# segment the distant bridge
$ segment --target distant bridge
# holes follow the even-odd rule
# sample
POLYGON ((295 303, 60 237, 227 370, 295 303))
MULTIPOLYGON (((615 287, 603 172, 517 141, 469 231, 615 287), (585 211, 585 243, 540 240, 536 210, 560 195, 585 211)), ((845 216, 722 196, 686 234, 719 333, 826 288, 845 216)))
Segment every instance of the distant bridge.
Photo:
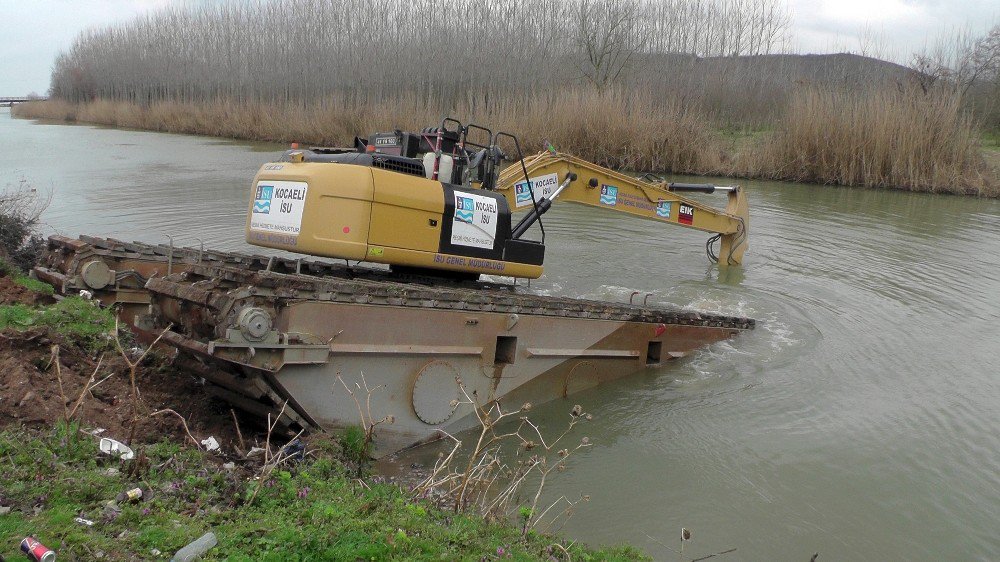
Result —
POLYGON ((20 103, 31 101, 43 101, 48 98, 34 97, 0 97, 0 107, 10 107, 15 104, 20 103))

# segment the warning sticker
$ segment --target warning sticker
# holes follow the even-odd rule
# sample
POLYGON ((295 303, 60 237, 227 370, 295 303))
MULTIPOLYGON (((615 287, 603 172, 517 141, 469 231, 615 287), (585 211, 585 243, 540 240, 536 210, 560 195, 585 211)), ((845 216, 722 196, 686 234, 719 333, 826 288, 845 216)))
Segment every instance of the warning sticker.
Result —
POLYGON ((558 187, 558 177, 556 173, 529 178, 531 189, 529 189, 528 182, 522 181, 515 184, 515 208, 520 208, 532 204, 532 190, 536 202, 541 200, 544 197, 550 197, 558 187))
POLYGON ((494 248, 498 210, 497 203, 494 199, 460 191, 454 191, 455 209, 452 227, 451 244, 490 249, 494 248))
POLYGON ((656 215, 663 218, 670 218, 672 202, 668 201, 658 201, 656 208, 656 215))
POLYGON ((251 230, 297 235, 300 231, 303 210, 308 186, 306 182, 282 181, 259 181, 256 186, 250 226, 251 230))
POLYGON ((604 184, 601 186, 600 203, 605 205, 614 206, 617 204, 618 192, 618 187, 604 184))
POLYGON ((679 209, 678 217, 678 221, 682 224, 693 225, 694 207, 686 204, 680 204, 679 209))

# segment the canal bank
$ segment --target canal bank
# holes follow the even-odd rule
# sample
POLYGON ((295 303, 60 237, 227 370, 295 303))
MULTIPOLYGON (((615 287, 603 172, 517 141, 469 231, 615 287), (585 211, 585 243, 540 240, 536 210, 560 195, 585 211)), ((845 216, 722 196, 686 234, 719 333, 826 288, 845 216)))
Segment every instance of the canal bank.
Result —
MULTIPOLYGON (((361 429, 291 436, 274 421, 236 411, 210 395, 200 375, 211 376, 204 368, 196 373, 174 360, 164 348, 144 349, 127 329, 119 326, 111 311, 85 295, 68 295, 58 301, 52 287, 27 277, 0 258, 0 538, 0 557, 14 557, 23 536, 41 543, 61 560, 158 560, 193 549, 192 543, 207 543, 207 560, 470 560, 509 558, 524 560, 634 560, 646 558, 632 547, 595 548, 533 529, 525 519, 480 516, 477 509, 449 510, 441 498, 371 473, 364 449, 354 438, 361 429)), ((410 480, 422 471, 410 466, 410 480)))

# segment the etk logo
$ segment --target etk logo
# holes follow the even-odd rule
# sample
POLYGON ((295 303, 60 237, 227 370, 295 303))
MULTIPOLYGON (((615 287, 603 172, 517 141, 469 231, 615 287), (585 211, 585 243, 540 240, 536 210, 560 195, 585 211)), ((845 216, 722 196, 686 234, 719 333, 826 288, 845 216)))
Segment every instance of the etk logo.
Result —
POLYGON ((695 210, 693 206, 685 204, 681 204, 679 207, 678 218, 678 222, 689 225, 693 225, 693 219, 695 210))

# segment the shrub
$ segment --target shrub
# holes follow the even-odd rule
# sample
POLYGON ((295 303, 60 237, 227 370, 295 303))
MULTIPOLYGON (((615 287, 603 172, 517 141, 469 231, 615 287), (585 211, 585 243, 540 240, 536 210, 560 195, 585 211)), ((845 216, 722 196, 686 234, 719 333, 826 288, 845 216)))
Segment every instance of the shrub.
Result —
POLYGON ((30 270, 40 257, 44 247, 44 241, 37 231, 38 222, 41 214, 47 206, 49 201, 39 197, 35 189, 31 188, 24 179, 15 187, 9 187, 0 193, 0 257, 21 271, 30 270))

